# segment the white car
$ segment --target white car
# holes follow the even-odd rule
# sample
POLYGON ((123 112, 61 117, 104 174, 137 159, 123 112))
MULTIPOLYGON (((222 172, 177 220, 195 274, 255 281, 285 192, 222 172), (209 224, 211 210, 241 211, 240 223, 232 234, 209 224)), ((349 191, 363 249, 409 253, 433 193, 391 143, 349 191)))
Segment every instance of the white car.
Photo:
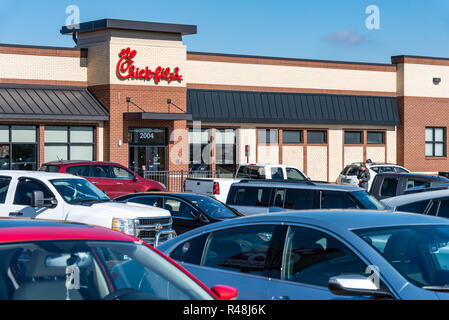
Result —
MULTIPOLYGON (((381 163, 366 163, 366 166, 369 171, 370 175, 370 179, 368 182, 368 190, 370 190, 372 182, 376 174, 381 173, 387 172, 404 173, 409 173, 409 171, 403 167, 395 164, 381 163)), ((361 162, 357 162, 346 166, 339 175, 336 181, 337 184, 344 185, 358 186, 359 182, 357 178, 358 173, 360 169, 361 162)))
POLYGON ((86 179, 69 174, 32 171, 0 171, 0 217, 34 218, 76 222, 100 226, 123 232, 137 237, 151 244, 157 244, 175 237, 176 233, 172 229, 172 219, 169 210, 133 203, 121 203, 113 202, 101 191, 86 179))

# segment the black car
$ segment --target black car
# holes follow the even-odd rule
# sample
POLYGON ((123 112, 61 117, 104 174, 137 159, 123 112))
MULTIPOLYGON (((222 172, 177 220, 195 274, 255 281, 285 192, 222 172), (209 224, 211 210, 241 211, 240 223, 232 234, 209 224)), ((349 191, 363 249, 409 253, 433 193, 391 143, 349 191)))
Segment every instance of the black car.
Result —
POLYGON ((155 206, 169 210, 172 216, 173 222, 173 228, 177 234, 181 234, 195 228, 211 223, 242 216, 240 213, 219 201, 206 195, 189 193, 146 192, 148 193, 133 193, 118 197, 113 201, 122 202, 129 202, 155 206))

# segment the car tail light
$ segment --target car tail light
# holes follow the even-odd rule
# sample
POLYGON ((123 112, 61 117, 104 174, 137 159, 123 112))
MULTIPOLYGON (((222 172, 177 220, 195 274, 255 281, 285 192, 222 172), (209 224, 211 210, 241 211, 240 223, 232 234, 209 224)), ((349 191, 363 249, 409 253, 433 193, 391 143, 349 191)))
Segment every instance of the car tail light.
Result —
POLYGON ((214 182, 213 187, 213 194, 220 194, 219 184, 218 182, 214 182))

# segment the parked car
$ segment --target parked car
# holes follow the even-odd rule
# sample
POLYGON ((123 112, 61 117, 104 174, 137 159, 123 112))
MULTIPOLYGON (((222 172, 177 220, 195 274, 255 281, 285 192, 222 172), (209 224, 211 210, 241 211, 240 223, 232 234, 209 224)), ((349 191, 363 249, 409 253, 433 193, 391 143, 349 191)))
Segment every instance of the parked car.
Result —
MULTIPOLYGON (((368 182, 368 190, 370 190, 373 180, 377 174, 386 172, 401 173, 408 173, 409 171, 401 166, 393 164, 383 163, 378 163, 368 162, 366 164, 366 168, 369 169, 370 176, 370 180, 368 182)), ((342 171, 337 178, 336 182, 337 184, 346 185, 359 186, 359 181, 357 178, 360 168, 361 162, 356 162, 346 166, 342 171)))
POLYGON ((445 218, 449 218, 449 189, 445 189, 441 190, 432 191, 403 195, 382 200, 387 210, 410 212, 443 217, 445 218))
POLYGON ((138 193, 125 195, 114 199, 118 202, 131 203, 137 203, 159 207, 170 211, 173 222, 172 226, 178 235, 195 228, 211 223, 241 216, 243 215, 232 208, 213 198, 205 195, 188 193, 179 193, 151 192, 149 193, 138 193))
POLYGON ((233 184, 230 189, 228 198, 226 204, 243 214, 248 215, 259 213, 276 212, 286 210, 327 209, 348 209, 353 208, 381 210, 385 207, 375 198, 363 189, 357 187, 318 183, 309 181, 299 182, 284 182, 269 180, 258 181, 248 180, 242 180, 241 182, 233 184))
POLYGON ((140 242, 137 238, 107 229, 85 225, 40 220, 0 219, 0 300, 161 300, 198 300, 227 299, 235 297, 237 293, 235 289, 225 286, 215 286, 210 290, 181 266, 144 242, 140 242))
POLYGON ((405 173, 384 173, 376 175, 371 186, 370 193, 380 200, 401 195, 407 192, 411 188, 413 192, 418 190, 416 188, 422 187, 427 188, 432 186, 439 185, 446 183, 449 183, 449 179, 441 176, 405 173))
POLYGON ((33 171, 0 171, 0 217, 16 217, 58 220, 86 223, 110 228, 133 235, 155 245, 176 236, 176 234, 172 228, 172 220, 169 210, 131 203, 115 203, 86 179, 68 174, 33 171))
POLYGON ((156 181, 145 179, 129 169, 117 163, 94 161, 56 161, 46 163, 41 166, 39 171, 51 172, 68 173, 85 178, 95 185, 112 199, 125 194, 137 192, 158 191, 166 191, 166 186, 156 181))
POLYGON ((252 180, 265 179, 287 180, 296 181, 303 181, 308 179, 304 173, 297 168, 290 166, 278 164, 241 164, 237 170, 234 178, 187 178, 184 183, 184 191, 208 195, 213 197, 222 202, 226 202, 229 189, 232 184, 243 179, 254 179, 252 180))
POLYGON ((449 220, 421 215, 365 210, 309 210, 294 212, 265 214, 228 220, 205 226, 186 233, 159 246, 160 250, 178 262, 207 285, 218 282, 235 287, 239 292, 239 299, 255 299, 260 300, 283 299, 301 300, 306 299, 449 299, 449 220))

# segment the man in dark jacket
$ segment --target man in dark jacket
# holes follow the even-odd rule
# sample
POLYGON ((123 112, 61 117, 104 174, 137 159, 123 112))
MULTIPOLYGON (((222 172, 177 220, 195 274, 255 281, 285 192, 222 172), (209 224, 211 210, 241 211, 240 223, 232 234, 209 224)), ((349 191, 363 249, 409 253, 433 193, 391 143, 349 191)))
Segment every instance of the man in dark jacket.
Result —
POLYGON ((357 177, 359 181, 359 187, 363 188, 366 190, 368 190, 368 182, 370 179, 370 175, 369 170, 367 170, 366 166, 363 162, 360 166, 360 169, 358 174, 357 177))

